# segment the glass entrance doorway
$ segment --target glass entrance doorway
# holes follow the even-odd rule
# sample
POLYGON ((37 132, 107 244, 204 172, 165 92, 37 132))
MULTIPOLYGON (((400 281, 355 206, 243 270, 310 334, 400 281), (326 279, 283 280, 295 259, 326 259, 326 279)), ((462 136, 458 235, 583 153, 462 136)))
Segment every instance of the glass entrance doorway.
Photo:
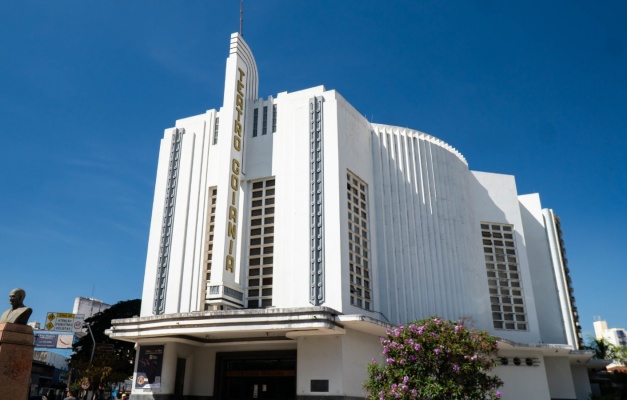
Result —
POLYGON ((267 352, 226 353, 218 353, 216 361, 216 393, 219 399, 240 400, 250 400, 254 399, 269 400, 293 400, 296 396, 296 351, 279 351, 267 352))

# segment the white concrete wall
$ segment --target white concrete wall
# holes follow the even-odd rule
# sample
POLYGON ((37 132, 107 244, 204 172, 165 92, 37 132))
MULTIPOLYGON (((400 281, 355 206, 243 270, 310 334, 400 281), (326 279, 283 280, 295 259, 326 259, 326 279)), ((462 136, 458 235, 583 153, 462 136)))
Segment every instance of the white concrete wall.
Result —
POLYGON ((571 369, 576 395, 576 400, 588 400, 589 396, 592 391, 588 371, 585 365, 571 365, 571 369))
MULTIPOLYGON (((528 323, 528 331, 495 330, 492 324, 480 325, 480 328, 485 329, 497 336, 520 343, 538 343, 540 339, 540 333, 533 287, 531 279, 525 234, 514 176, 509 175, 497 174, 473 171, 472 196, 476 219, 473 224, 479 229, 481 222, 490 222, 512 224, 524 297, 528 323)), ((486 299, 488 299, 488 293, 486 289, 486 299)))
MULTIPOLYGON (((376 259, 376 240, 374 236, 377 227, 375 215, 377 211, 374 199, 374 179, 372 165, 371 124, 336 91, 327 91, 325 95, 325 107, 328 111, 325 116, 325 214, 326 278, 327 298, 330 307, 338 309, 347 314, 363 314, 375 316, 368 311, 351 305, 350 296, 349 245, 348 227, 347 174, 349 170, 367 184, 368 206, 369 254, 371 273, 375 273, 373 266, 376 259)), ((371 277, 373 296, 376 296, 376 277, 371 277)), ((378 310, 377 299, 373 299, 371 310, 378 310)))
POLYGON ((500 378, 505 384, 498 390, 502 393, 502 399, 507 400, 550 400, 552 397, 547 380, 545 364, 541 354, 531 352, 499 351, 499 357, 509 357, 511 362, 507 365, 498 365, 491 372, 500 378), (540 361, 538 366, 527 366, 524 362, 526 357, 538 358, 540 361), (512 365, 511 359, 515 357, 521 358, 522 362, 521 366, 512 365))
POLYGON ((181 158, 181 164, 177 194, 177 206, 175 212, 175 227, 181 225, 184 230, 173 243, 172 251, 176 249, 176 255, 180 251, 180 258, 174 258, 171 252, 170 267, 168 281, 172 280, 172 285, 168 288, 166 313, 175 312, 189 312, 198 310, 199 304, 199 281, 202 266, 204 246, 203 242, 206 213, 207 190, 205 184, 203 165, 209 154, 210 135, 206 128, 206 114, 177 121, 177 127, 185 129, 185 136, 181 158), (171 293, 170 289, 179 281, 180 292, 171 293), (179 193, 186 190, 187 193, 179 193))
MULTIPOLYGON (((201 301, 201 283, 204 254, 204 241, 207 206, 207 189, 212 183, 207 173, 210 168, 210 153, 212 146, 213 129, 216 115, 213 109, 205 114, 176 121, 176 127, 186 131, 183 136, 176 196, 176 204, 172 236, 166 298, 166 313, 195 311, 199 309, 201 301)), ((170 154, 171 140, 174 129, 167 130, 161 143, 147 256, 141 316, 152 315, 158 261, 170 154)))
POLYGON ((567 357, 545 357, 544 359, 546 366, 546 374, 550 392, 551 398, 560 399, 576 399, 577 397, 573 380, 573 375, 571 370, 571 366, 567 357))
POLYGON ((216 352, 214 348, 196 348, 194 354, 193 361, 191 369, 186 370, 186 375, 188 375, 191 381, 189 391, 185 393, 193 396, 207 396, 213 394, 215 385, 215 376, 216 352))
POLYGON ((141 316, 149 316, 153 314, 154 300, 161 234, 161 230, 163 217, 168 171, 172 137, 174 129, 166 129, 164 133, 164 137, 161 141, 159 153, 156 177, 153 204, 145 270, 143 290, 142 295, 141 316))
POLYGON ((377 230, 372 232, 372 241, 375 245, 377 257, 374 261, 377 310, 383 312, 395 324, 439 314, 447 319, 472 318, 480 327, 488 323, 489 313, 488 291, 478 226, 475 222, 470 193, 470 173, 463 157, 454 149, 442 141, 420 132, 397 127, 373 124, 372 148, 374 180, 371 184, 377 230))
POLYGON ((357 331, 348 329, 345 335, 313 336, 306 336, 298 339, 297 363, 297 395, 342 396, 349 396, 360 397, 364 396, 363 384, 367 377, 367 366, 373 358, 380 357, 382 349, 377 336, 370 335, 357 331), (316 379, 329 380, 329 393, 310 393, 310 381, 316 379))
POLYGON ((556 278, 547 239, 547 234, 542 213, 539 195, 534 193, 529 195, 519 196, 522 223, 524 227, 527 251, 532 284, 536 303, 541 304, 542 312, 538 313, 538 320, 540 336, 543 343, 562 344, 567 344, 564 320, 558 294, 556 278))
POLYGON ((575 349, 579 348, 577 328, 573 314, 573 306, 571 302, 571 293, 569 289, 562 251, 561 239, 559 235, 556 218, 552 210, 543 208, 542 213, 546 230, 547 241, 550 251, 550 258, 552 263, 556 286, 553 292, 559 297, 559 305, 561 309, 561 317, 567 343, 575 349))
MULTIPOLYGON (((309 157, 310 146, 309 121, 309 99, 315 96, 320 96, 324 91, 323 86, 292 93, 280 93, 276 98, 278 116, 276 133, 270 135, 274 136, 271 156, 272 174, 276 179, 275 234, 273 305, 277 307, 309 307, 309 268, 310 264, 309 157)), ((325 114, 327 109, 325 103, 325 114)))
POLYGON ((100 300, 92 298, 76 297, 75 300, 72 313, 75 314, 83 314, 85 319, 89 318, 98 313, 110 308, 112 306, 105 303, 100 300))
POLYGON ((297 395, 341 395, 343 392, 342 375, 343 366, 342 353, 342 337, 338 335, 331 335, 327 336, 311 336, 298 338, 297 359, 297 395), (329 380, 329 393, 312 393, 310 390, 310 380, 329 380))
POLYGON ((367 366, 374 357, 381 362, 381 354, 382 348, 378 337, 353 330, 347 330, 347 335, 342 337, 342 351, 343 369, 342 373, 343 389, 343 394, 347 396, 362 397, 366 393, 362 386, 367 378, 367 366))
POLYGON ((186 253, 185 247, 188 237, 188 221, 193 224, 193 220, 189 218, 189 204, 192 197, 191 193, 195 142, 195 132, 186 130, 181 141, 181 145, 177 187, 176 192, 176 203, 172 227, 172 242, 170 251, 167 282, 166 300, 165 313, 173 313, 180 312, 180 304, 181 297, 184 291, 182 279, 184 275, 185 263, 185 256, 192 256, 186 253))

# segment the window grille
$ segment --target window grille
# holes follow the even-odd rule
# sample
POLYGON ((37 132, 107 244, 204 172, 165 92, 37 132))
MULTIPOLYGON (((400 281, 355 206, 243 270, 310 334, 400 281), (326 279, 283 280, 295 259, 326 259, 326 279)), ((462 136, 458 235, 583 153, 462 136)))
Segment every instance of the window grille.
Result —
POLYGON ((372 309, 372 295, 371 274, 369 250, 369 244, 367 196, 367 185, 349 170, 347 176, 348 226, 349 263, 350 279, 350 300, 352 305, 368 310, 372 309))
POLYGON ((219 117, 216 117, 215 119, 214 134, 214 138, 213 143, 214 145, 218 143, 219 124, 219 117))
POLYGON ((264 105, 263 109, 262 134, 262 135, 266 135, 267 133, 267 121, 268 107, 264 105))
POLYGON ((276 132, 277 124, 277 105, 275 104, 273 105, 272 118, 272 133, 274 133, 276 132))
POLYGON ((251 208, 248 256, 247 283, 247 308, 272 307, 273 275, 274 233, 275 199, 275 178, 269 178, 259 181, 252 182, 251 199, 251 208))
POLYGON ((512 225, 493 223, 481 223, 481 230, 488 283, 492 314, 494 328, 506 330, 528 330, 528 325, 521 278, 512 225))
POLYGON ((253 118, 253 129, 252 136, 255 137, 257 136, 258 118, 258 108, 256 108, 254 109, 253 118))
MULTIPOLYGON (((213 248, 214 240, 214 234, 216 210, 217 192, 217 187, 209 188, 209 200, 206 225, 206 230, 204 268, 205 287, 208 287, 211 280, 213 248)), ((209 305, 205 305, 205 309, 208 309, 209 305)))

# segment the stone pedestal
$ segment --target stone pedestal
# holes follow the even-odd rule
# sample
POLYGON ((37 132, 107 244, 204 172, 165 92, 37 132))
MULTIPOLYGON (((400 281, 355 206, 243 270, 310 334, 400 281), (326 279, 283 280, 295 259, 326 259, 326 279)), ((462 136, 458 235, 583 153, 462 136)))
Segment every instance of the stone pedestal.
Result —
POLYGON ((30 326, 11 323, 0 323, 0 387, 2 392, 0 396, 3 399, 27 399, 29 391, 30 377, 34 351, 34 337, 32 328, 30 326))

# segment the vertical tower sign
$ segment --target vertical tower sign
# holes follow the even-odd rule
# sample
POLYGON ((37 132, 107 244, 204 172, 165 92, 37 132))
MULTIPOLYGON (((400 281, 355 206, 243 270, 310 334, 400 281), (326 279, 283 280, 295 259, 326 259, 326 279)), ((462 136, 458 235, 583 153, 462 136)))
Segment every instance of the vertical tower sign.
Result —
POLYGON ((226 135, 221 136, 218 144, 220 157, 216 207, 216 235, 214 249, 215 266, 212 273, 212 279, 207 292, 207 299, 210 303, 222 305, 243 306, 243 293, 238 279, 241 262, 237 256, 241 238, 241 225, 240 194, 243 177, 243 154, 247 105, 257 98, 258 83, 256 63, 248 46, 240 35, 236 33, 231 35, 230 55, 227 59, 225 78, 224 102, 220 112, 221 132, 223 128, 226 135))
POLYGON ((246 87, 244 80, 245 73, 242 68, 238 67, 236 84, 237 88, 235 94, 235 116, 233 121, 232 144, 232 151, 230 177, 230 184, 228 190, 228 197, 229 201, 228 208, 227 238, 228 246, 228 251, 225 257, 225 269, 231 273, 235 272, 235 255, 237 235, 238 215, 238 204, 240 184, 240 179, 242 152, 242 138, 244 114, 245 105, 244 102, 244 91, 246 87))

